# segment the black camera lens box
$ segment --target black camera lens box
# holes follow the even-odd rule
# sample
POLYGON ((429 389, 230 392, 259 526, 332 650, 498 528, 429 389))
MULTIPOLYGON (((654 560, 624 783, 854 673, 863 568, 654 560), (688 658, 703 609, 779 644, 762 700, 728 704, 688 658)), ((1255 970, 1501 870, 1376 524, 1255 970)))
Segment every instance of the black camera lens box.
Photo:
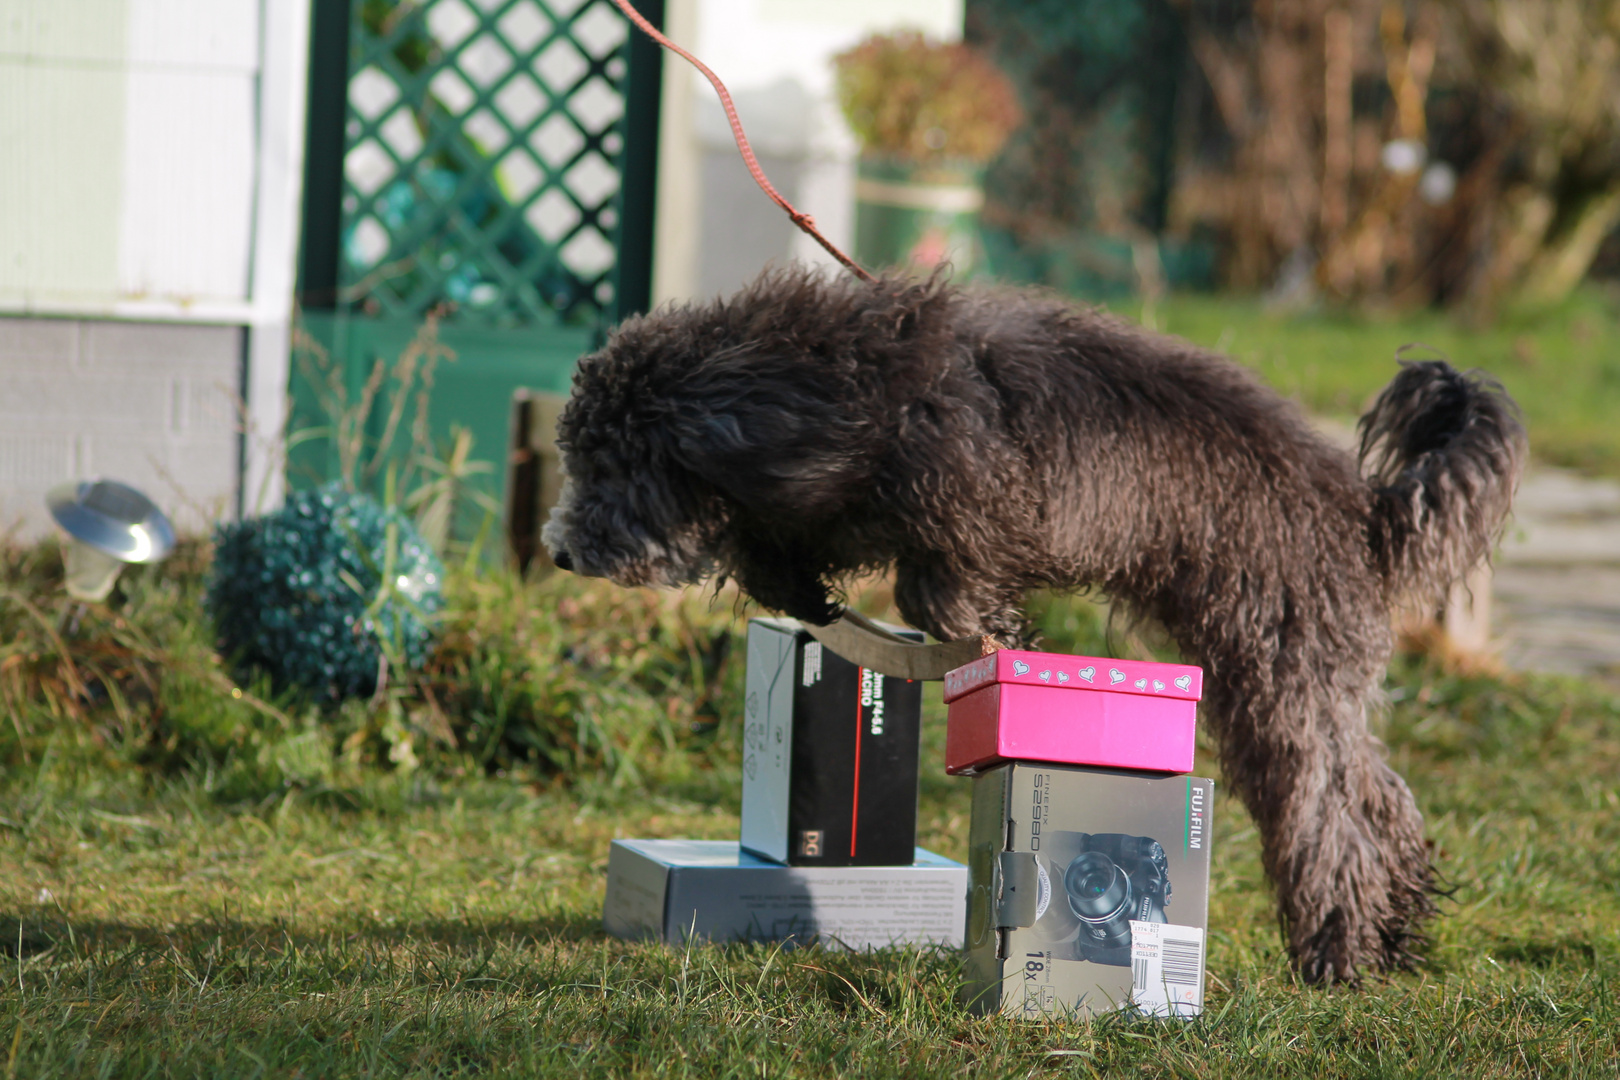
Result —
POLYGON ((970 832, 967 970, 962 996, 972 1011, 1030 1018, 1082 1016, 1129 1008, 1157 1016, 1192 1017, 1202 1012, 1213 780, 1186 776, 1013 762, 975 776, 970 832))
MULTIPOLYGON (((915 859, 921 683, 883 675, 845 660, 815 640, 796 620, 757 617, 749 623, 745 703, 741 847, 757 856, 795 866, 909 866, 915 859)), ((897 633, 922 641, 920 632, 897 629, 897 633)))

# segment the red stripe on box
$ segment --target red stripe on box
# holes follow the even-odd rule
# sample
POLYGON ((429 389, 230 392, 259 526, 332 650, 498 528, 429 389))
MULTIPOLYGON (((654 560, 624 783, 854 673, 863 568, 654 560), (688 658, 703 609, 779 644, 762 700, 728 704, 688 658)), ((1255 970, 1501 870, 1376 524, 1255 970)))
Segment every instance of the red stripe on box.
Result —
POLYGON ((855 858, 858 829, 858 813, 859 803, 861 747, 864 722, 861 696, 862 686, 866 670, 858 666, 856 682, 856 723, 850 844, 850 858, 855 858))

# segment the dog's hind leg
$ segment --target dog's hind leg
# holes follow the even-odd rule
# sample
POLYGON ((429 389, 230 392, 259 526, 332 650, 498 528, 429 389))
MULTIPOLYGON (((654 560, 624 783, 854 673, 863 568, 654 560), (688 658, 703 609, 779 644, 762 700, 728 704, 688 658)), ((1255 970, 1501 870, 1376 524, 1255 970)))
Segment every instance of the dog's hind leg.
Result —
POLYGON ((1411 963, 1416 924, 1433 913, 1432 872, 1424 841, 1422 819, 1409 788, 1384 760, 1382 744, 1367 730, 1365 709, 1374 684, 1368 676, 1360 693, 1349 690, 1322 657, 1289 657, 1286 636, 1272 665, 1262 668, 1252 653, 1205 659, 1212 677, 1206 683, 1206 711, 1218 731, 1225 776, 1260 827, 1265 868, 1278 893, 1279 912, 1289 951, 1303 978, 1313 982, 1355 982, 1362 970, 1404 967, 1411 963))

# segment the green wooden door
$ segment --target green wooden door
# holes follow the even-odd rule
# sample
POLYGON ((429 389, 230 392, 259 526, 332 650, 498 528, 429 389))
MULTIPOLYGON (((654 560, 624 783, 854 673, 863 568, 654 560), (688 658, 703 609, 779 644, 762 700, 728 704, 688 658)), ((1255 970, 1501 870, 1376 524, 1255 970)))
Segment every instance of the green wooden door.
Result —
MULTIPOLYGON (((400 423, 390 423, 391 376, 430 316, 450 357, 437 359, 421 416, 435 445, 445 447, 457 425, 473 434, 473 455, 493 466, 478 481, 489 495, 504 500, 511 401, 519 387, 565 394, 575 359, 599 343, 608 325, 648 305, 659 75, 658 48, 632 29, 609 0, 315 0, 311 62, 309 139, 300 283, 302 336, 292 364, 289 479, 296 487, 337 477, 342 459, 333 412, 359 409, 379 360, 387 373, 365 417, 349 416, 351 438, 365 440, 369 456, 395 432, 382 454, 406 454, 418 403, 413 396, 400 423)), ((654 23, 662 21, 662 0, 637 4, 654 23)), ((374 469, 361 483, 380 485, 382 472, 374 469)))

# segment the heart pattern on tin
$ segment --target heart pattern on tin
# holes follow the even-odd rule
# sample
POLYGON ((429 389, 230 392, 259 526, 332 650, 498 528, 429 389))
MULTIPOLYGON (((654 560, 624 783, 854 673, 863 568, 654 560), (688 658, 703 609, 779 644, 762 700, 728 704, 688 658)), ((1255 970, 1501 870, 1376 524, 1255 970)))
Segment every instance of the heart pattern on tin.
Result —
POLYGON ((1145 678, 1139 679, 1134 682, 1135 687, 1140 690, 1145 690, 1147 687, 1147 681, 1145 678))
POLYGON ((1187 675, 1183 675, 1173 680, 1175 686, 1184 692, 1190 690, 1191 677, 1187 675))
POLYGON ((1013 662, 1013 669, 1016 676, 1022 676, 1026 674, 1030 671, 1030 667, 1025 663, 1015 659, 1013 662))
POLYGON ((1096 672, 1095 666, 1088 666, 1079 670, 1078 675, 1081 679, 1089 683, 1093 682, 1096 672))
POLYGON ((1160 692, 1165 688, 1165 684, 1161 681, 1156 679, 1152 681, 1152 686, 1155 693, 1160 692))
POLYGON ((1057 674, 1057 679, 1060 684, 1065 684, 1070 680, 1070 676, 1065 672, 1059 671, 1057 674))
POLYGON ((1049 682, 1052 674, 1049 668, 1038 673, 1038 676, 1042 681, 1049 682))
POLYGON ((1108 672, 1111 684, 1117 684, 1124 681, 1126 677, 1125 673, 1117 669, 1111 668, 1108 672))

